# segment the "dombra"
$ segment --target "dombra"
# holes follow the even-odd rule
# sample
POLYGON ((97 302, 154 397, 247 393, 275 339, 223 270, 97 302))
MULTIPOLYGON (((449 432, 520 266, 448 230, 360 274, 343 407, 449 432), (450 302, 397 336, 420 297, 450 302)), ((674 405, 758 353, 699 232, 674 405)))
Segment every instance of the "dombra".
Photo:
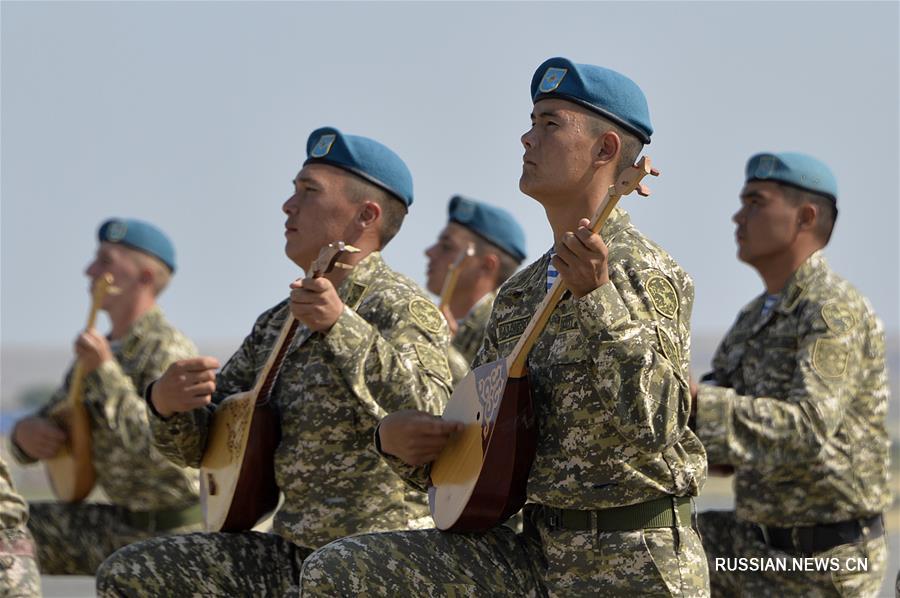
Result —
MULTIPOLYGON (((69 390, 66 401, 61 403, 50 411, 49 417, 67 432, 67 440, 57 455, 44 461, 51 488, 55 496, 61 501, 73 503, 82 501, 89 495, 96 482, 96 472, 93 465, 92 452, 92 440, 89 415, 83 401, 83 382, 85 374, 80 359, 76 364, 69 382, 69 390)), ((85 330, 89 330, 95 326, 97 314, 107 294, 118 294, 118 289, 113 286, 113 276, 107 273, 97 280, 92 291, 92 300, 85 330)))
MULTIPOLYGON (((201 505, 207 531, 222 531, 229 532, 249 530, 277 507, 279 496, 279 489, 275 480, 274 455, 281 438, 281 431, 278 413, 270 400, 270 392, 279 374, 282 363, 299 325, 298 321, 289 313, 276 342, 252 389, 226 397, 216 408, 211 421, 208 438, 200 469, 201 505)), ((331 271, 344 253, 357 253, 359 249, 336 241, 323 248, 310 269, 313 278, 317 278, 331 271)))
MULTIPOLYGON (((507 357, 482 365, 471 372, 457 385, 442 416, 446 420, 464 422, 465 430, 450 441, 432 465, 429 502, 433 519, 438 529, 452 531, 484 531, 497 525, 522 508, 526 499, 527 480, 536 451, 537 431, 527 375, 527 358, 566 289, 562 278, 558 277, 533 316, 518 342, 507 357)), ((647 175, 658 176, 659 172, 652 168, 649 157, 643 157, 637 164, 624 170, 609 188, 589 227, 595 233, 600 230, 620 198, 636 190, 643 196, 649 195, 649 189, 640 182, 647 175)))

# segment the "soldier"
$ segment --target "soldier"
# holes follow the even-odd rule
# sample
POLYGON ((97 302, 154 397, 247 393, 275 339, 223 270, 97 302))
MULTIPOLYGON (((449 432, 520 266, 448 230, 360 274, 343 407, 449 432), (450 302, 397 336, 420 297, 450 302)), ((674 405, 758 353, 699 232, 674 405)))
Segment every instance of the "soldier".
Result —
MULTIPOLYGON (((157 297, 166 288, 175 270, 175 249, 168 237, 153 225, 139 220, 114 218, 103 223, 98 232, 99 248, 86 273, 93 285, 106 274, 112 274, 118 292, 107 294, 101 308, 108 313, 113 328, 106 337, 93 328, 79 335, 75 342, 75 351, 84 371, 84 403, 89 414, 96 485, 103 490, 110 504, 44 502, 32 503, 29 524, 37 545, 40 567, 44 574, 93 575, 100 563, 118 548, 155 535, 199 529, 202 517, 198 500, 198 473, 172 464, 152 446, 147 407, 141 395, 145 386, 161 374, 173 361, 196 355, 195 345, 168 322, 157 304, 157 297)), ((37 414, 18 421, 11 435, 13 456, 23 464, 56 456, 67 435, 53 419, 52 410, 67 398, 72 369, 61 386, 37 414)))
POLYGON ((294 194, 284 202, 287 257, 307 270, 323 246, 340 239, 362 250, 341 260, 354 268, 338 269, 320 278, 292 282, 290 298, 263 313, 240 348, 216 376, 216 360, 206 357, 176 363, 146 392, 155 413, 152 425, 158 447, 176 463, 199 465, 215 405, 228 395, 251 388, 287 317, 296 317, 301 324, 270 395, 280 413, 282 438, 275 457, 275 472, 284 500, 274 519, 274 533, 207 533, 147 541, 119 551, 98 571, 97 584, 101 596, 178 594, 240 596, 282 595, 298 581, 302 560, 318 546, 356 532, 402 529, 428 513, 422 505, 404 501, 405 485, 370 448, 374 428, 384 414, 405 408, 440 413, 449 395, 450 373, 446 358, 450 335, 441 313, 416 284, 387 267, 379 252, 398 231, 412 200, 412 178, 404 162, 388 148, 369 138, 345 135, 332 128, 319 128, 308 137, 307 158, 294 181, 294 194))
POLYGON ((0 596, 33 597, 41 597, 39 569, 36 562, 33 538, 26 525, 28 518, 28 504, 14 489, 6 462, 0 456, 0 596))
POLYGON ((448 207, 448 222, 435 243, 424 252, 429 260, 427 270, 427 289, 437 295, 441 295, 450 267, 470 244, 474 244, 475 254, 459 263, 459 274, 454 292, 443 309, 452 337, 449 359, 454 385, 465 377, 484 337, 484 329, 491 311, 497 288, 513 274, 525 257, 525 233, 508 211, 458 195, 451 198, 448 207))
POLYGON ((735 468, 736 511, 705 512, 698 517, 715 593, 723 596, 771 594, 873 596, 878 592, 887 562, 882 513, 892 498, 888 487, 889 443, 885 420, 888 398, 883 328, 866 298, 829 268, 821 251, 828 244, 837 214, 837 184, 826 164, 799 153, 760 153, 748 160, 740 210, 734 216, 739 259, 758 271, 766 290, 742 309, 714 356, 712 372, 695 388, 696 429, 707 450, 709 462, 735 468), (827 570, 791 566, 787 571, 740 572, 738 559, 768 559, 812 556, 834 558, 827 570), (847 559, 867 559, 867 570, 848 569, 847 559))
MULTIPOLYGON (((634 82, 615 71, 554 57, 540 66, 532 79, 532 128, 521 137, 525 150, 520 189, 543 205, 554 234, 555 248, 512 277, 498 293, 475 366, 507 356, 545 295, 548 277, 562 276, 569 289, 531 352, 527 363, 538 428, 537 454, 530 473, 522 534, 500 525, 482 533, 448 533, 432 530, 363 535, 340 540, 316 552, 306 561, 300 582, 303 595, 570 596, 675 594, 697 597, 708 593, 707 569, 699 537, 691 527, 691 504, 705 478, 705 453, 687 425, 690 411, 689 375, 689 321, 694 285, 673 259, 634 228, 624 210, 617 208, 598 235, 586 227, 618 173, 633 163, 652 133, 645 96, 634 82)), ((421 490, 428 486, 430 463, 462 425, 419 413, 403 412, 384 418, 376 433, 377 446, 387 461, 421 490)))

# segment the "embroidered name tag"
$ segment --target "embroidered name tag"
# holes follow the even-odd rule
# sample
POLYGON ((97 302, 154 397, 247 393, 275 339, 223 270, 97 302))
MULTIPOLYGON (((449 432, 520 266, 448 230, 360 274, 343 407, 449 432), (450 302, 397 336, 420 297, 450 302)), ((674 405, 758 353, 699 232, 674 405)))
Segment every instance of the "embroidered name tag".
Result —
POLYGON ((505 342, 521 336, 527 327, 528 322, 530 318, 527 315, 522 317, 505 321, 498 324, 498 342, 501 344, 505 342))

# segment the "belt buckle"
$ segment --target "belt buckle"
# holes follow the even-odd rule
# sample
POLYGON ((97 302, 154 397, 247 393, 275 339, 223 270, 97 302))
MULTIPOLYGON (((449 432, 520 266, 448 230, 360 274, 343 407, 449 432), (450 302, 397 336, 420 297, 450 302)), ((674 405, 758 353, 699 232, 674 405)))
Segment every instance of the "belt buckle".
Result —
POLYGON ((771 547, 771 539, 768 530, 767 526, 764 524, 757 524, 757 527, 760 531, 763 537, 763 541, 766 545, 771 547))
POLYGON ((561 518, 558 510, 554 508, 547 513, 547 523, 549 527, 554 529, 560 527, 561 518))
POLYGON ((681 526, 680 518, 680 514, 678 509, 677 498, 673 495, 670 497, 671 501, 671 506, 673 513, 673 520, 675 528, 680 528, 681 526))
POLYGON ((801 546, 798 527, 792 527, 790 533, 791 545, 795 551, 805 555, 807 554, 806 550, 801 546))

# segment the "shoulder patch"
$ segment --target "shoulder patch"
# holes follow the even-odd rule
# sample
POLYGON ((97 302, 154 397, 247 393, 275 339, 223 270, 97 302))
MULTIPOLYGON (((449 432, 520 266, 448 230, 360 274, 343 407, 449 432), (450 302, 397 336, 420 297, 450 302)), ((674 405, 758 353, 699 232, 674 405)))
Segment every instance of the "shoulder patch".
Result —
POLYGON ((835 339, 821 338, 817 340, 813 350, 812 363, 814 370, 824 377, 829 378, 839 378, 843 377, 846 371, 849 357, 849 350, 844 343, 835 339))
POLYGON ((664 316, 671 319, 675 317, 678 309, 678 299, 674 288, 670 282, 664 277, 660 275, 654 274, 646 281, 645 286, 652 302, 657 311, 664 316))
POLYGON ((656 327, 662 351, 666 358, 673 364, 680 368, 681 366, 681 356, 677 346, 667 331, 661 325, 657 324, 656 327))
POLYGON ((848 306, 835 299, 824 304, 821 309, 821 315, 829 329, 836 334, 844 334, 852 330, 857 324, 855 316, 848 306))
POLYGON ((452 379, 448 363, 448 359, 446 355, 441 353, 433 347, 425 344, 414 343, 415 352, 423 368, 436 374, 446 380, 452 379))
POLYGON ((440 332, 444 323, 444 317, 433 303, 423 298, 415 298, 409 304, 408 308, 413 321, 429 332, 436 333, 440 332))

